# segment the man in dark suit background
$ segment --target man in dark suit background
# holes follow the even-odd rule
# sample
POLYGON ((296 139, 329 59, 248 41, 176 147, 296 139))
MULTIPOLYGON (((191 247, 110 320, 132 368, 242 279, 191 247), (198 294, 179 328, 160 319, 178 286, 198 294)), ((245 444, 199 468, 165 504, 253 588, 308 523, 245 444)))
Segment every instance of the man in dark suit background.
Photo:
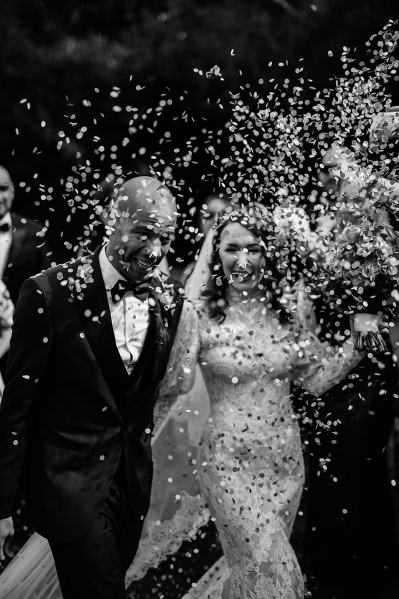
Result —
POLYGON ((154 405, 158 394, 158 385, 164 375, 182 307, 182 297, 176 284, 155 269, 169 249, 176 223, 176 206, 170 191, 155 178, 137 177, 126 182, 120 189, 114 205, 114 229, 106 245, 92 256, 54 267, 28 280, 23 286, 16 309, 5 390, 0 411, 0 545, 12 530, 11 518, 17 486, 24 467, 27 500, 36 530, 48 538, 54 557, 64 599, 120 599, 124 597, 124 575, 136 552, 144 518, 149 506, 152 474, 151 437, 154 405))
MULTIPOLYGON (((51 266, 51 251, 47 244, 44 236, 45 228, 41 225, 11 211, 14 198, 14 186, 9 173, 4 167, 0 165, 0 276, 3 280, 9 292, 12 302, 16 305, 22 285, 26 279, 51 266)), ((0 360, 0 372, 4 379, 7 365, 8 352, 0 360)))
POLYGON ((29 219, 12 212, 11 211, 14 198, 14 186, 9 173, 4 167, 0 165, 0 275, 4 280, 14 304, 17 302, 20 290, 25 280, 51 266, 51 252, 44 237, 45 227, 29 219))

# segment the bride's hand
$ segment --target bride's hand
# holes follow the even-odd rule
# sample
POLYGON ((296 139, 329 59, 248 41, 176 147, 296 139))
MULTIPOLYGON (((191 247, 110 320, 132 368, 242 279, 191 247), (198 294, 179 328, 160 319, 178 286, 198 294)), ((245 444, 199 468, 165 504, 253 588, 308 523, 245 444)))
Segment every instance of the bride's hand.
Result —
POLYGON ((378 151, 380 148, 385 146, 389 139, 398 134, 399 124, 399 106, 394 106, 383 112, 378 113, 374 118, 370 126, 369 143, 369 149, 372 151, 378 151))
POLYGON ((5 560, 4 549, 4 544, 8 536, 12 536, 14 533, 13 518, 9 517, 0 520, 0 561, 5 560))
POLYGON ((355 161, 354 155, 352 151, 348 148, 344 146, 340 146, 336 141, 331 146, 325 153, 322 158, 324 166, 334 171, 339 171, 340 167, 345 164, 349 164, 355 161))
MULTIPOLYGON (((322 157, 323 168, 327 175, 327 183, 333 181, 336 188, 340 196, 345 196, 346 198, 357 197, 359 190, 359 183, 363 183, 363 171, 360 169, 353 152, 347 148, 334 142, 332 145, 322 157)), ((326 179, 326 174, 323 178, 326 179)))

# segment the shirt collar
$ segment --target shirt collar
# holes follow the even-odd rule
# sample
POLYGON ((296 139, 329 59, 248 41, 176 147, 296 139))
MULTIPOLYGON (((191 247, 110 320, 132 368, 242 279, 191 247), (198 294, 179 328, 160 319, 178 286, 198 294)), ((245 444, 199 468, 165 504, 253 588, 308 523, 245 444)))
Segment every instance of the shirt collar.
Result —
POLYGON ((106 246, 104 245, 101 250, 99 256, 99 260, 101 271, 106 289, 109 290, 113 288, 117 281, 122 280, 126 280, 114 267, 111 263, 109 259, 106 254, 106 246))
MULTIPOLYGON (((123 280, 126 281, 127 279, 120 274, 114 267, 111 263, 106 253, 106 245, 104 245, 101 250, 99 255, 99 259, 100 267, 106 290, 110 291, 119 280, 123 280)), ((153 277, 158 275, 158 280, 160 281, 159 275, 159 271, 156 269, 153 274, 153 277)), ((148 298, 144 302, 137 300, 143 304, 148 304, 148 298)))
POLYGON ((10 212, 7 212, 0 220, 0 225, 7 224, 12 225, 12 221, 10 212))

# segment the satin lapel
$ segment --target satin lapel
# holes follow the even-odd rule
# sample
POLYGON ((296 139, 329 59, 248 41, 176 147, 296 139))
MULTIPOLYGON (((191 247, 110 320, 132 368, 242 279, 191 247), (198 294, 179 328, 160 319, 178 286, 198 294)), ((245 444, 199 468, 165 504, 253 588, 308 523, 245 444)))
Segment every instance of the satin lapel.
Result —
POLYGON ((11 220, 12 233, 11 238, 11 243, 8 256, 6 263, 6 270, 13 268, 14 263, 17 257, 21 250, 26 233, 25 227, 18 227, 12 215, 11 220))
POLYGON ((77 307, 81 317, 87 338, 104 377, 113 395, 114 400, 112 404, 114 410, 120 413, 115 399, 119 397, 122 388, 128 378, 128 374, 118 351, 115 340, 106 292, 100 267, 98 253, 88 259, 80 262, 76 271, 75 296, 77 307))

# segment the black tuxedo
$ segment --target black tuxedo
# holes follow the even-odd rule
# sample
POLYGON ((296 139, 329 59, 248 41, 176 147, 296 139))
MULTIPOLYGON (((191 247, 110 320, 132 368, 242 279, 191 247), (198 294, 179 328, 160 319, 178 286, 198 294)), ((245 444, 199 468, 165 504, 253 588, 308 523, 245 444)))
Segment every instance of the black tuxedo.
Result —
POLYGON ((11 213, 11 230, 12 239, 8 257, 3 275, 3 279, 9 291, 12 301, 16 303, 23 283, 27 279, 50 267, 51 263, 51 253, 43 235, 42 237, 43 226, 31 220, 21 216, 15 213, 11 213))
MULTIPOLYGON (((22 285, 29 277, 33 276, 50 267, 51 263, 51 252, 42 234, 43 228, 40 224, 19 215, 15 213, 11 213, 11 243, 6 263, 3 274, 3 280, 10 294, 11 299, 15 305, 17 302, 22 285)), ((0 360, 0 371, 4 378, 7 366, 8 352, 0 360)))
POLYGON ((117 349, 98 254, 52 268, 24 283, 16 310, 5 389, 0 411, 0 517, 11 515, 23 463, 25 468, 27 502, 36 530, 55 543, 78 542, 89 530, 114 486, 121 492, 133 518, 141 522, 149 506, 152 473, 151 436, 153 413, 159 383, 163 377, 181 310, 182 300, 174 282, 156 279, 150 292, 150 314, 148 332, 138 361, 129 377, 117 349))

